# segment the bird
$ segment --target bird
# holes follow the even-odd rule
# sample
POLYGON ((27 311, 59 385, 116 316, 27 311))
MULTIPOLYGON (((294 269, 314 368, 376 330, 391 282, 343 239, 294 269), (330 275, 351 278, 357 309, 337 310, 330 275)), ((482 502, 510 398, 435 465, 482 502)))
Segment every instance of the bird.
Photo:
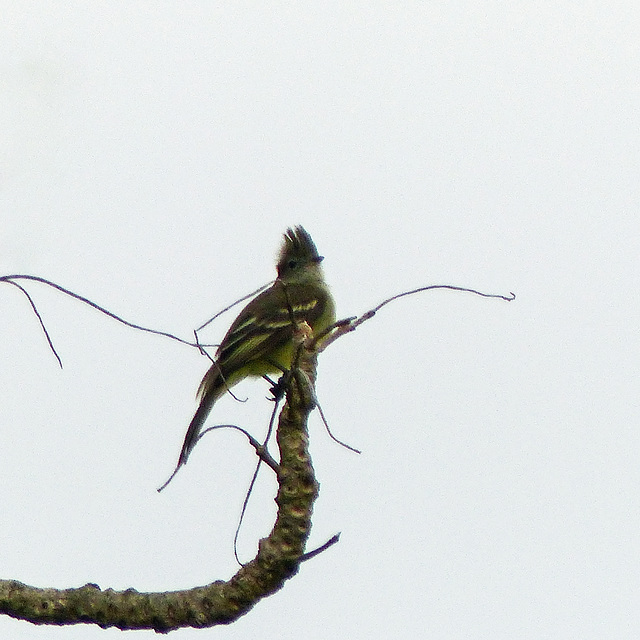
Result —
POLYGON ((288 229, 284 235, 276 267, 277 277, 271 286, 251 300, 240 312, 227 331, 216 352, 213 364, 205 374, 199 386, 197 394, 199 405, 188 427, 176 467, 170 478, 159 490, 163 489, 187 461, 200 435, 203 426, 216 401, 236 384, 248 377, 264 377, 274 373, 283 373, 291 367, 294 351, 293 336, 297 324, 307 322, 316 337, 335 323, 335 304, 329 288, 324 279, 321 263, 323 259, 308 232, 301 225, 288 229))

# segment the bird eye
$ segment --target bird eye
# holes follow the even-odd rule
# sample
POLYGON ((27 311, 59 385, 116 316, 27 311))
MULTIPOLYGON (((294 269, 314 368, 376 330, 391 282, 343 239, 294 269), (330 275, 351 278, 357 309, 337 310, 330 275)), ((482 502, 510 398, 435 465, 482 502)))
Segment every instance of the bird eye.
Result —
POLYGON ((288 265, 289 268, 291 269, 295 269, 297 266, 297 261, 292 259, 293 260, 289 260, 288 265))

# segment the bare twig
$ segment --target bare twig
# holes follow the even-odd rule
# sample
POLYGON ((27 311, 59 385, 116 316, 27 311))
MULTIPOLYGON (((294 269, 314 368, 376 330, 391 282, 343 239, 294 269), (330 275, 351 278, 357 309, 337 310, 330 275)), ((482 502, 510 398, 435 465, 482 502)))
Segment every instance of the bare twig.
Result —
POLYGON ((340 440, 333 434, 330 428, 327 420, 321 406, 317 400, 316 396, 316 407, 318 410, 327 432, 332 440, 347 449, 358 454, 362 453, 360 449, 355 448, 340 440))
POLYGON ((0 278, 0 281, 5 281, 19 289, 27 298, 31 306, 33 311, 37 318, 51 350, 58 361, 60 368, 63 368, 61 359, 54 346, 40 314, 33 300, 30 295, 26 290, 26 289, 19 284, 11 280, 0 278))
POLYGON ((100 312, 131 328, 163 336, 195 348, 196 344, 178 337, 170 333, 145 327, 128 321, 102 307, 96 303, 85 297, 75 293, 64 287, 46 279, 38 276, 17 274, 0 277, 0 281, 5 281, 16 286, 18 285, 12 280, 23 279, 42 283, 59 291, 90 306, 100 312))
POLYGON ((196 336, 197 338, 197 333, 203 329, 216 319, 222 315, 227 311, 231 309, 238 304, 258 294, 274 283, 274 281, 270 281, 270 282, 264 285, 257 289, 253 292, 248 294, 232 303, 218 312, 216 314, 195 330, 196 336))
MULTIPOLYGON (((255 485, 262 461, 262 456, 258 461, 244 499, 240 515, 234 536, 234 541, 233 545, 235 558, 239 565, 244 566, 239 557, 237 547, 239 534, 253 489, 255 485)), ((266 451, 266 448, 271 435, 280 400, 280 398, 275 398, 273 410, 270 419, 266 436, 262 445, 259 445, 259 448, 266 451)))
POLYGON ((203 430, 198 437, 199 441, 206 433, 217 429, 228 428, 236 430, 244 434, 245 435, 256 452, 261 461, 265 463, 278 475, 280 467, 276 460, 271 455, 264 444, 262 444, 256 439, 245 429, 236 425, 230 424, 225 425, 214 425, 203 430))
MULTIPOLYGON (((203 430, 198 437, 197 442, 208 432, 219 429, 229 429, 236 430, 244 434, 247 438, 250 444, 252 445, 261 461, 265 463, 277 474, 279 471, 279 464, 270 454, 265 445, 259 442, 245 429, 236 425, 230 424, 214 425, 203 430)), ((157 492, 162 492, 174 478, 180 468, 176 468, 171 475, 157 490, 157 492)))
POLYGON ((362 324, 373 317, 383 307, 399 298, 430 290, 439 289, 446 289, 470 293, 484 297, 501 299, 509 302, 515 299, 515 293, 510 292, 509 296, 498 294, 489 294, 473 289, 452 285, 431 285, 394 295, 388 298, 383 301, 375 307, 366 312, 359 317, 351 317, 336 322, 333 326, 328 328, 325 332, 326 335, 321 335, 318 339, 320 343, 318 351, 322 351, 344 334, 354 331, 362 324))
POLYGON ((303 562, 311 559, 324 551, 338 542, 341 534, 338 533, 333 536, 325 543, 319 547, 313 550, 302 555, 300 561, 303 562))

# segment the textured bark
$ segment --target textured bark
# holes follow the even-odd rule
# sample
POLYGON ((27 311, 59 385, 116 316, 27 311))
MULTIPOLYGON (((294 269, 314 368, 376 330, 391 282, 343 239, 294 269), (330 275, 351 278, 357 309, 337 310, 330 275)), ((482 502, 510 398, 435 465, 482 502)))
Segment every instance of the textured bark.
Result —
POLYGON ((281 458, 278 476, 279 487, 276 500, 278 507, 276 522, 269 536, 261 540, 256 557, 244 566, 227 582, 215 581, 208 585, 181 591, 154 593, 142 593, 130 588, 124 591, 102 590, 95 584, 67 590, 45 589, 29 586, 13 580, 0 580, 0 613, 37 624, 61 625, 87 623, 123 629, 153 629, 158 632, 165 632, 182 627, 205 627, 230 623, 249 611, 260 599, 280 589, 286 580, 297 573, 311 526, 312 506, 319 492, 308 450, 307 418, 313 407, 316 359, 316 352, 301 349, 298 370, 295 370, 287 389, 287 399, 278 419, 277 440, 281 458))

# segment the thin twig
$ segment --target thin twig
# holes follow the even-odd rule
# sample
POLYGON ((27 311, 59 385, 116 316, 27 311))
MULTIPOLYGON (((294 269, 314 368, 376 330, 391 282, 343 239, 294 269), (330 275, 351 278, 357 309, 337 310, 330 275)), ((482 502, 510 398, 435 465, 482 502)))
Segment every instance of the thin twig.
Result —
POLYGON ((303 554, 300 558, 300 563, 311 559, 324 551, 338 542, 341 534, 337 533, 321 546, 309 552, 303 554))
MULTIPOLYGON (((310 348, 315 349, 319 352, 321 352, 328 346, 325 341, 329 335, 334 333, 335 331, 344 327, 349 327, 349 332, 352 321, 357 320, 357 316, 352 316, 336 321, 313 338, 310 348)), ((329 343, 334 341, 330 340, 329 343)))
POLYGON ((203 329, 216 319, 235 306, 241 302, 255 296, 270 286, 275 282, 270 280, 270 282, 262 286, 253 292, 248 294, 232 303, 218 312, 216 314, 195 330, 196 336, 197 338, 197 333, 203 329))
POLYGON ((181 467, 177 466, 172 473, 168 479, 159 487, 155 490, 159 493, 163 491, 171 482, 177 473, 180 468, 181 467))
POLYGON ((509 296, 507 296, 500 294, 489 294, 473 289, 452 285, 432 285, 428 286, 422 287, 395 295, 385 300, 368 312, 366 314, 368 317, 361 320, 361 322, 371 317, 384 306, 393 301, 402 297, 412 295, 424 291, 435 289, 446 289, 471 293, 484 297, 491 298, 498 298, 509 302, 515 299, 515 293, 511 292, 509 296))
POLYGON ((332 440, 347 449, 358 454, 362 453, 360 449, 355 448, 340 440, 332 433, 327 420, 321 406, 318 401, 316 396, 314 399, 316 407, 318 410, 327 432, 332 440))
POLYGON ((232 391, 227 382, 218 362, 208 353, 204 347, 208 347, 212 346, 219 347, 219 345, 204 345, 200 343, 197 328, 194 333, 196 344, 201 354, 206 356, 217 370, 226 388, 226 390, 234 400, 243 403, 247 402, 248 398, 241 399, 232 391))
MULTIPOLYGON (((259 459, 254 472, 244 499, 237 527, 234 536, 234 555, 237 562, 242 566, 244 566, 239 557, 237 547, 240 529, 242 525, 250 497, 256 482, 259 470, 263 459, 259 459)), ((267 444, 271 436, 275 419, 280 401, 280 398, 275 398, 273 410, 270 419, 267 433, 262 448, 266 449, 267 444)))
POLYGON ((208 352, 205 347, 215 347, 217 348, 221 345, 217 344, 202 344, 199 339, 197 332, 197 329, 193 331, 195 340, 195 345, 198 349, 202 355, 206 356, 211 362, 215 364, 215 360, 208 352))
MULTIPOLYGON (((197 442, 207 433, 214 430, 226 428, 239 431, 245 435, 255 450, 261 461, 265 463, 278 475, 280 467, 278 463, 269 453, 265 445, 261 444, 245 429, 236 425, 230 424, 214 425, 203 430, 199 435, 196 441, 197 442)), ((163 491, 173 479, 180 468, 176 468, 169 478, 157 489, 157 493, 163 491)))
POLYGON ((489 298, 498 298, 509 302, 514 300, 516 296, 512 291, 509 296, 498 294, 489 294, 473 289, 452 285, 431 285, 394 295, 388 298, 383 301, 375 307, 366 312, 359 317, 351 317, 336 322, 325 331, 326 335, 321 338, 320 351, 325 349, 341 336, 353 331, 366 321, 372 318, 383 307, 399 298, 434 289, 447 289, 457 291, 466 292, 489 298))
POLYGON ((207 432, 218 429, 227 428, 236 430, 244 434, 252 445, 261 461, 265 463, 277 474, 279 473, 280 467, 278 463, 267 450, 266 446, 257 441, 248 431, 241 427, 231 424, 227 424, 225 425, 214 425, 203 430, 198 437, 199 441, 207 432))
POLYGON ((43 320, 33 300, 30 295, 26 290, 26 289, 19 284, 11 280, 4 280, 4 278, 0 278, 0 280, 3 280, 19 289, 27 298, 32 308, 32 309, 38 320, 51 350, 58 361, 60 368, 63 368, 62 361, 53 344, 49 334, 46 328, 43 320))
POLYGON ((61 292, 90 306, 100 312, 131 328, 167 337, 186 345, 196 347, 196 344, 178 337, 173 334, 166 332, 149 328, 130 322, 111 312, 85 297, 75 293, 64 287, 46 279, 38 276, 19 274, 4 276, 0 277, 0 281, 5 281, 15 285, 11 280, 20 279, 24 279, 39 282, 47 285, 61 292))

